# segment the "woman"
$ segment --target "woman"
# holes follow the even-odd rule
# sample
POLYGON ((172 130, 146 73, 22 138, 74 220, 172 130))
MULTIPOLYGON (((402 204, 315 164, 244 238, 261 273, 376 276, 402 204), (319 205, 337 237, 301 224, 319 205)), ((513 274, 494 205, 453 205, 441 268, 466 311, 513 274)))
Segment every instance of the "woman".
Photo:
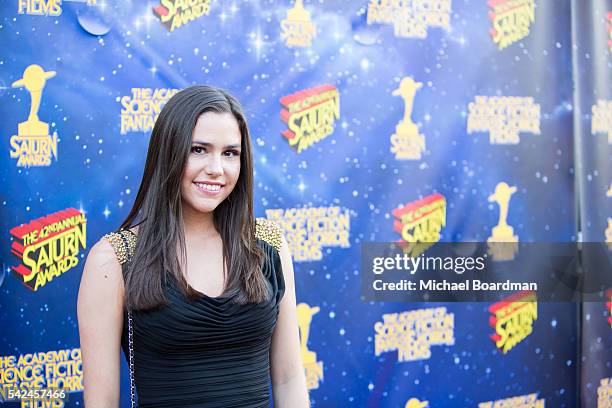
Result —
POLYGON ((131 389, 137 392, 139 407, 268 407, 270 381, 275 407, 309 407, 305 378, 300 357, 293 267, 288 246, 278 226, 269 220, 253 218, 253 174, 250 138, 245 118, 236 99, 222 90, 206 86, 193 86, 174 95, 162 109, 152 132, 142 181, 132 209, 118 232, 108 234, 91 248, 84 269, 78 296, 78 317, 83 363, 85 404, 87 408, 115 407, 119 404, 120 345, 130 365, 131 389))

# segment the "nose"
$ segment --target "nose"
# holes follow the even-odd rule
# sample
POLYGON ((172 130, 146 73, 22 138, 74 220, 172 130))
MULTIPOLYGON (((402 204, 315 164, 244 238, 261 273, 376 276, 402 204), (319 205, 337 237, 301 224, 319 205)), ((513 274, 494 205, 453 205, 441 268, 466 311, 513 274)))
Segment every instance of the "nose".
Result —
POLYGON ((218 176, 223 174, 223 169, 221 156, 216 154, 211 154, 208 161, 207 161, 205 170, 208 175, 214 176, 218 176))

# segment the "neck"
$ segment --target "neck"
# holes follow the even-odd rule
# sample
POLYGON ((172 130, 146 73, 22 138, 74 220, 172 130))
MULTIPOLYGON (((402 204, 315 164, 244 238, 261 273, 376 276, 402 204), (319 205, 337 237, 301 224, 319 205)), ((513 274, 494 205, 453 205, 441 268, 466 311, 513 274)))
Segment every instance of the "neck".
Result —
POLYGON ((217 236, 219 235, 214 226, 213 216, 213 212, 204 213, 197 211, 190 207, 183 206, 183 228, 186 239, 206 239, 217 236))

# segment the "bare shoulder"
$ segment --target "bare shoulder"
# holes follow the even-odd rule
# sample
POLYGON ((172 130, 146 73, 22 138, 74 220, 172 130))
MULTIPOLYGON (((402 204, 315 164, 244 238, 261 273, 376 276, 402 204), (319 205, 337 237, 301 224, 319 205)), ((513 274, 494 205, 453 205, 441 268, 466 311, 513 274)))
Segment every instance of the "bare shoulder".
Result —
POLYGON ((107 289, 116 290, 123 287, 123 278, 121 264, 117 254, 119 250, 118 243, 113 244, 113 233, 109 233, 102 237, 91 247, 86 260, 81 281, 81 291, 89 289, 87 288, 102 290, 107 289))
POLYGON ((112 269, 120 268, 120 263, 116 255, 116 249, 112 242, 111 234, 115 233, 110 233, 100 238, 91 248, 86 261, 98 266, 109 267, 112 269))
POLYGON ((281 260, 285 260, 290 262, 292 261, 292 257, 288 243, 285 238, 281 233, 280 239, 280 243, 279 254, 281 258, 281 260))

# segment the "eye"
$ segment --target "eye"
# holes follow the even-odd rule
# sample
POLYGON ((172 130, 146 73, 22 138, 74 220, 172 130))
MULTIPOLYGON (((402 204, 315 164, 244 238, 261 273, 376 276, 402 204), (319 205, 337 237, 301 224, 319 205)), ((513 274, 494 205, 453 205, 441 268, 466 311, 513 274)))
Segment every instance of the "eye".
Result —
POLYGON ((241 153, 237 150, 228 150, 224 152, 227 156, 228 157, 233 157, 241 155, 239 154, 241 153), (229 156, 228 154, 229 152, 229 156))
POLYGON ((200 146, 192 146, 191 148, 191 152, 193 153, 200 154, 205 151, 205 148, 200 146))

